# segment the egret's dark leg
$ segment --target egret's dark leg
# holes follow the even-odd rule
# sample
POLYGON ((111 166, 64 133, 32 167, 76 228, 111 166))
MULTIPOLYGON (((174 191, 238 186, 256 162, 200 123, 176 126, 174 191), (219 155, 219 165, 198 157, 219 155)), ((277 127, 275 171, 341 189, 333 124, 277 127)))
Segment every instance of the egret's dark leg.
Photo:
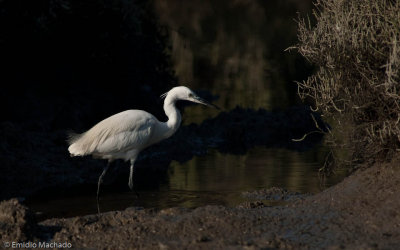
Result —
POLYGON ((98 181, 97 194, 96 198, 97 200, 98 213, 100 213, 99 202, 100 186, 103 181, 103 177, 104 177, 108 169, 111 162, 109 160, 107 164, 104 168, 100 176, 99 177, 98 181))
POLYGON ((133 179, 134 169, 134 165, 135 159, 131 159, 130 162, 131 163, 130 168, 130 172, 128 185, 131 190, 134 191, 135 191, 137 197, 138 196, 140 195, 137 192, 137 191, 134 190, 133 185, 133 179))

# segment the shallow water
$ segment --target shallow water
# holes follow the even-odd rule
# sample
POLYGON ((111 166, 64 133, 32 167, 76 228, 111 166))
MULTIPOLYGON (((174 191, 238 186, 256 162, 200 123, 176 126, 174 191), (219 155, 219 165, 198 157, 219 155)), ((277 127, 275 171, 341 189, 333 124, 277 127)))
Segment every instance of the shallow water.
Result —
MULTIPOLYGON (((185 163, 172 162, 168 169, 168 173, 157 188, 143 188, 146 190, 138 190, 139 198, 126 187, 126 192, 120 190, 116 191, 108 191, 104 187, 100 204, 102 212, 117 210, 123 210, 129 207, 139 207, 159 209, 178 206, 180 207, 193 208, 206 205, 218 205, 235 206, 250 200, 243 197, 241 192, 273 187, 281 187, 293 191, 303 193, 316 193, 340 181, 345 173, 339 173, 324 180, 318 176, 318 170, 322 165, 327 151, 322 148, 317 148, 304 152, 289 151, 284 149, 254 148, 245 155, 235 155, 223 154, 213 151, 209 152, 206 156, 196 157, 185 163)), ((56 217, 67 217, 97 213, 95 194, 95 186, 92 190, 85 190, 84 194, 45 201, 30 202, 29 206, 36 211, 41 219, 56 217)), ((264 201, 268 205, 274 205, 274 202, 264 201)))

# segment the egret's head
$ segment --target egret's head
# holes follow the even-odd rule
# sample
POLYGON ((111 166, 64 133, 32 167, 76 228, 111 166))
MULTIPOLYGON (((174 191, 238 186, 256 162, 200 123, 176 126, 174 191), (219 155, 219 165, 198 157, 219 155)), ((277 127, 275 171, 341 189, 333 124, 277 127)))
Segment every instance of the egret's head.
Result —
POLYGON ((173 88, 168 92, 162 95, 161 97, 170 97, 176 100, 184 100, 202 104, 208 106, 220 109, 219 107, 206 101, 200 97, 190 89, 184 86, 178 86, 180 87, 175 87, 173 88))

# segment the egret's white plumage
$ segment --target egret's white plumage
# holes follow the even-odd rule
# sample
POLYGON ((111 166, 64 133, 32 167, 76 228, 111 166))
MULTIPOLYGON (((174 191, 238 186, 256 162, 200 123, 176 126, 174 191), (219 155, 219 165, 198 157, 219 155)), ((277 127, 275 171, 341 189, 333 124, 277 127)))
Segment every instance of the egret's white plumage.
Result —
POLYGON ((127 110, 114 115, 100 122, 86 132, 80 135, 72 137, 70 141, 71 143, 68 149, 72 156, 92 155, 99 158, 111 160, 117 159, 130 160, 132 157, 129 151, 136 150, 141 150, 150 144, 155 143, 156 136, 153 136, 157 126, 161 126, 161 123, 152 115, 146 112, 139 110, 127 110))
MULTIPOLYGON (((129 181, 129 185, 131 189, 133 188, 132 177, 133 173, 134 163, 140 151, 149 146, 173 135, 178 129, 181 122, 181 114, 174 104, 179 100, 185 100, 216 107, 216 106, 208 103, 196 95, 193 91, 186 87, 180 86, 172 89, 161 97, 165 97, 164 104, 164 110, 168 118, 168 122, 161 122, 150 113, 140 110, 129 110, 118 113, 105 119, 97 124, 86 132, 81 134, 72 135, 69 140, 70 145, 68 149, 72 156, 78 156, 91 155, 97 158, 107 159, 110 162, 117 159, 130 160, 131 165, 129 181)), ((98 197, 100 184, 104 175, 108 168, 108 164, 99 177, 97 198, 98 197)))

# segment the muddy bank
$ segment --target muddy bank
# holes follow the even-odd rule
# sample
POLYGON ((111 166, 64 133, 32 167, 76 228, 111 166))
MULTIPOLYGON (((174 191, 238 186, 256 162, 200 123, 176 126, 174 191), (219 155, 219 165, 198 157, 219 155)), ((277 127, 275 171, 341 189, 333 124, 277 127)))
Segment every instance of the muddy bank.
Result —
POLYGON ((298 192, 294 192, 281 188, 276 187, 272 187, 272 188, 256 190, 257 191, 247 191, 242 193, 243 196, 249 199, 259 200, 280 201, 292 201, 298 199, 304 198, 311 195, 312 194, 303 194, 298 192))
MULTIPOLYGON (((138 176, 145 174, 141 172, 151 171, 153 176, 161 176, 166 173, 169 164, 173 159, 182 162, 189 160, 194 156, 206 154, 208 149, 213 148, 221 152, 228 153, 240 154, 255 146, 278 147, 287 148, 295 150, 305 150, 320 142, 322 135, 315 133, 301 142, 292 142, 292 138, 299 138, 314 129, 315 125, 311 117, 312 112, 305 106, 298 106, 282 111, 253 110, 237 108, 228 112, 221 112, 217 117, 204 121, 201 125, 193 124, 181 127, 175 135, 168 139, 141 152, 137 162, 138 176)), ((0 155, 1 168, 5 174, 0 176, 0 199, 6 199, 14 197, 28 197, 35 194, 51 191, 62 192, 68 192, 74 187, 79 187, 83 185, 96 185, 98 176, 106 161, 94 160, 90 157, 78 158, 69 158, 66 141, 67 135, 66 130, 48 131, 35 129, 26 125, 3 121, 0 125, 0 152, 5 152, 0 155)), ((120 161, 113 163, 113 170, 105 177, 105 185, 117 183, 117 178, 123 179, 123 188, 127 189, 126 182, 128 171, 127 163, 120 161)), ((320 122, 318 115, 314 114, 320 122)))
MULTIPOLYGON (((393 162, 358 171, 339 184, 313 196, 303 197, 289 201, 285 206, 268 207, 257 201, 230 208, 219 206, 206 206, 191 210, 179 208, 174 208, 158 211, 129 208, 124 211, 109 212, 99 215, 93 215, 64 219, 49 219, 38 224, 18 214, 29 213, 26 208, 13 201, 5 201, 0 204, 1 241, 23 241, 29 238, 31 241, 70 242, 74 247, 91 248, 122 249, 128 248, 163 249, 191 248, 198 249, 213 248, 211 249, 274 248, 375 249, 398 249, 400 240, 400 195, 400 171, 397 163, 400 158, 398 155, 393 162), (18 223, 8 224, 11 216, 18 223), (21 234, 10 234, 10 227, 21 234), (11 204, 13 204, 14 212, 9 210, 11 204), (36 228, 33 234, 31 228, 36 228)), ((257 192, 259 196, 263 192, 257 192)))

